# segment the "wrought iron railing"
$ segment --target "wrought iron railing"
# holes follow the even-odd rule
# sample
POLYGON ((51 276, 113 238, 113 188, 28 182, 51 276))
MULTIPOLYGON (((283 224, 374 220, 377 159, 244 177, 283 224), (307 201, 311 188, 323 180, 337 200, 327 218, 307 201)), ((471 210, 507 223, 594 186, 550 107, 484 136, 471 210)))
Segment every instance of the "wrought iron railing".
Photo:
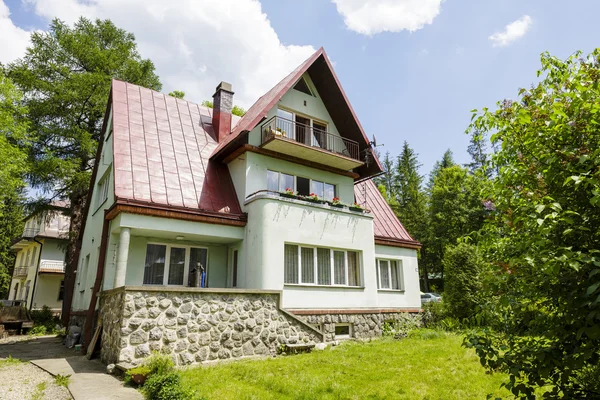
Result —
POLYGON ((357 142, 347 139, 318 128, 300 123, 280 117, 275 116, 264 123, 261 128, 262 132, 262 144, 274 138, 279 138, 291 140, 309 146, 322 149, 327 151, 345 156, 356 160, 360 160, 359 153, 359 146, 357 142))
POLYGON ((65 271, 65 263, 61 261, 42 261, 40 265, 40 273, 46 272, 55 273, 64 273, 65 271))
POLYGON ((27 276, 29 268, 28 266, 22 266, 18 267, 15 267, 13 274, 14 277, 20 277, 27 276))

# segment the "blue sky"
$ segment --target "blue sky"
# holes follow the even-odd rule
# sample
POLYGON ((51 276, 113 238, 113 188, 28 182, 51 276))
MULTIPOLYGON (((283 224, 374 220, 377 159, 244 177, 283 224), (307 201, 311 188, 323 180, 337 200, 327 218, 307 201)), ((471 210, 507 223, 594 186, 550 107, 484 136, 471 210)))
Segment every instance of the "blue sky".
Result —
MULTIPOLYGON (((405 139, 419 154, 423 173, 427 173, 448 147, 460 164, 468 161, 466 150, 468 139, 464 132, 470 121, 471 109, 494 105, 497 100, 515 98, 518 90, 535 82, 540 52, 547 51, 563 59, 579 49, 587 53, 598 45, 600 2, 592 0, 573 0, 566 2, 539 0, 468 1, 451 0, 443 1, 429 23, 422 21, 420 29, 406 30, 406 23, 382 22, 381 14, 356 13, 354 22, 384 31, 370 35, 359 32, 349 24, 333 2, 321 0, 264 0, 259 3, 249 0, 223 6, 227 1, 197 1, 195 9, 185 10, 152 7, 153 1, 69 0, 0 0, 0 33, 2 33, 2 1, 8 8, 15 35, 22 37, 32 29, 46 29, 48 21, 55 16, 71 22, 80 14, 92 17, 111 18, 118 25, 136 34, 143 55, 154 60, 164 85, 163 90, 183 89, 195 102, 209 97, 219 80, 233 81, 237 101, 246 106, 316 49, 323 46, 334 63, 337 74, 367 134, 377 136, 378 142, 385 144, 378 150, 396 155, 405 139), (530 22, 525 33, 503 46, 496 46, 488 37, 527 15, 530 22), (169 54, 172 48, 179 49, 177 54, 169 54), (138 9, 147 6, 146 15, 138 9), (171 36, 169 43, 163 36, 171 36)), ((383 3, 401 3, 417 14, 424 8, 434 9, 439 0, 383 0, 383 3)), ((16 47, 5 52, 20 52, 16 47)))

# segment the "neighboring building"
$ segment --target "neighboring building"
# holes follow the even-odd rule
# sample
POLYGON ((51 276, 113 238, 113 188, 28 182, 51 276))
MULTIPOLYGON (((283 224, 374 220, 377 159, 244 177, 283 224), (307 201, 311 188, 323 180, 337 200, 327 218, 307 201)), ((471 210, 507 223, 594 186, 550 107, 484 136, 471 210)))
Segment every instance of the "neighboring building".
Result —
POLYGON ((214 110, 124 82, 113 80, 86 213, 71 308, 71 323, 85 324, 85 342, 90 343, 97 306, 102 324, 102 360, 137 364, 154 349, 174 353, 179 364, 275 352, 280 344, 297 345, 351 337, 361 338, 380 335, 383 323, 420 310, 417 251, 420 245, 410 237, 370 179, 383 171, 345 95, 322 48, 256 102, 242 118, 231 115, 234 94, 229 84, 221 83, 214 94, 214 110), (333 204, 334 197, 351 206, 355 201, 369 211, 361 212, 333 204), (288 188, 304 197, 314 193, 320 200, 303 199, 283 193, 288 188))
POLYGON ((69 218, 64 215, 64 203, 55 203, 52 210, 27 218, 22 236, 12 245, 11 249, 16 252, 15 264, 8 299, 19 302, 31 310, 40 309, 44 306, 48 306, 57 314, 61 312, 64 293, 65 251, 65 244, 69 228, 69 218))

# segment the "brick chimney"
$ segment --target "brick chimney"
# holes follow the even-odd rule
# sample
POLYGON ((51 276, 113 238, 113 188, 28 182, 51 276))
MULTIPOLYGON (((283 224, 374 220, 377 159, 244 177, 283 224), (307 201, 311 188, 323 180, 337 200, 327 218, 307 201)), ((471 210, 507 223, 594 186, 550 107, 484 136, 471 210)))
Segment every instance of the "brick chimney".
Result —
POLYGON ((231 133, 231 120, 232 118, 231 113, 233 105, 233 93, 231 84, 226 82, 221 82, 216 88, 216 90, 213 96, 213 115, 212 122, 214 131, 218 142, 222 142, 226 136, 231 133))

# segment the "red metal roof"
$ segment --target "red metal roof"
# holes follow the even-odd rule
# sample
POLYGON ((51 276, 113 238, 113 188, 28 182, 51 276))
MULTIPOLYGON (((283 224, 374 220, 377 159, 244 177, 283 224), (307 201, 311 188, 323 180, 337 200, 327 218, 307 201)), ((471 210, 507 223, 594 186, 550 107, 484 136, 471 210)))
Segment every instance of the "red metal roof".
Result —
MULTIPOLYGON (((115 196, 119 199, 130 200, 146 203, 238 215, 242 213, 228 169, 226 165, 209 161, 210 156, 217 146, 212 124, 212 109, 125 82, 113 80, 112 86, 115 196)), ((234 117, 231 125, 236 124, 240 118, 234 117)))
POLYGON ((379 238, 386 240, 401 242, 410 242, 418 244, 410 235, 398 219, 393 211, 381 194, 372 180, 369 179, 356 184, 354 188, 355 197, 357 203, 362 205, 372 212, 374 219, 374 234, 376 239, 379 238))

